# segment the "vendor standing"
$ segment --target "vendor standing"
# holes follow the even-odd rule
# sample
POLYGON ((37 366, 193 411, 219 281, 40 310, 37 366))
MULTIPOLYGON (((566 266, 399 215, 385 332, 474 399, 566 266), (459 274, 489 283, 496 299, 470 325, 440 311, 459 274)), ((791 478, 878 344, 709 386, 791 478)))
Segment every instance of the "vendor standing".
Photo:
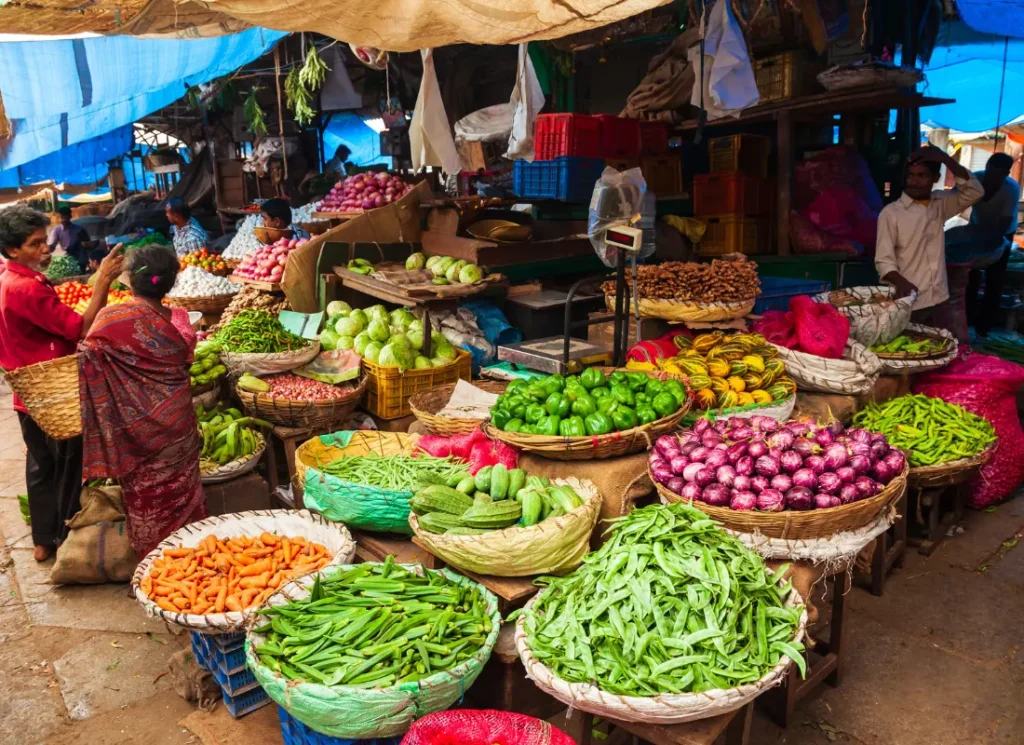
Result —
MULTIPOLYGON (((46 229, 50 221, 46 215, 25 207, 16 206, 0 211, 0 251, 6 260, 6 269, 0 277, 0 367, 9 370, 74 354, 78 342, 89 330, 99 311, 105 306, 110 284, 120 272, 123 259, 115 250, 100 263, 92 298, 82 316, 61 303, 53 287, 40 271, 50 256, 46 229)), ((66 534, 65 522, 79 510, 79 494, 82 482, 82 437, 59 441, 49 438, 32 418, 16 394, 14 402, 27 451, 26 480, 36 561, 46 561, 66 534)))
POLYGON ((291 207, 288 201, 280 198, 275 198, 264 201, 260 207, 263 225, 270 228, 293 231, 295 239, 309 239, 309 233, 293 223, 291 207))
POLYGON ((70 208, 64 207, 58 210, 61 220, 60 224, 54 227, 50 232, 47 243, 51 254, 57 255, 58 250, 74 258, 84 267, 86 263, 85 258, 87 250, 85 244, 88 238, 86 231, 72 222, 72 213, 70 208))
POLYGON ((950 303, 946 267, 944 222, 979 201, 983 193, 982 185, 972 173, 938 148, 926 145, 911 155, 907 165, 904 190, 899 199, 883 208, 878 219, 875 265, 881 280, 893 287, 898 298, 918 292, 911 316, 914 323, 951 330, 955 328, 954 312, 950 303), (950 191, 934 190, 944 163, 955 177, 956 188, 950 191))
POLYGON ((191 216, 190 208, 184 200, 179 198, 172 198, 167 201, 165 210, 166 216, 172 227, 172 239, 175 252, 179 258, 206 247, 208 239, 206 232, 195 218, 191 216))

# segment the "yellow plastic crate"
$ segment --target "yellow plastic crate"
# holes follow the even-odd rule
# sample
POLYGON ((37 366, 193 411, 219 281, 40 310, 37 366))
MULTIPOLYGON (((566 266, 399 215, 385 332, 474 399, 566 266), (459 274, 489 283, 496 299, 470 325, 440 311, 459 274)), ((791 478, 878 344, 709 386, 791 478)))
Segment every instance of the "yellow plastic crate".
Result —
POLYGON ((410 415, 412 411, 409 405, 409 400, 414 394, 427 389, 455 382, 460 379, 470 381, 472 374, 472 359, 470 353, 458 348, 456 360, 444 366, 422 370, 409 369, 402 373, 397 367, 382 367, 363 358, 362 366, 367 378, 367 390, 364 407, 371 414, 386 420, 395 419, 410 415))
POLYGON ((820 89, 816 76, 824 69, 823 65, 809 58, 800 51, 791 51, 754 61, 753 70, 761 104, 812 94, 820 89))
POLYGON ((769 220, 765 218, 756 218, 733 215, 721 215, 698 218, 707 225, 705 233, 697 248, 697 254, 704 256, 719 256, 730 253, 740 253, 748 255, 767 253, 769 234, 769 220))
POLYGON ((768 137, 746 134, 737 134, 729 136, 709 139, 708 144, 711 173, 739 172, 762 177, 768 176, 768 161, 771 149, 771 142, 768 137))

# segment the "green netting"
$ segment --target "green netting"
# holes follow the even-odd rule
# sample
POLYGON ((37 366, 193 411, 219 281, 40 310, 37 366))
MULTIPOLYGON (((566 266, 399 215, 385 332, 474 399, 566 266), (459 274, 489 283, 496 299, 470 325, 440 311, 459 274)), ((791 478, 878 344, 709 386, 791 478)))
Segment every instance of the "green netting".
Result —
MULTIPOLYGON (((383 689, 367 689, 287 681, 283 676, 260 664, 253 648, 264 641, 263 636, 250 631, 245 642, 246 663, 269 696, 292 716, 320 733, 343 739, 367 739, 396 736, 405 733, 415 720, 428 714, 446 709, 459 701, 479 675, 490 656, 500 630, 501 620, 496 597, 482 586, 477 586, 485 598, 492 625, 491 631, 480 650, 472 657, 449 670, 415 683, 402 684, 383 689)), ((283 604, 287 598, 298 599, 308 596, 315 575, 309 575, 289 585, 285 592, 276 594, 268 600, 269 604, 283 604)), ((459 584, 476 584, 467 578, 448 570, 439 570, 445 577, 459 584)), ((348 567, 332 567, 328 574, 348 569, 348 567)), ((421 571, 422 567, 407 567, 421 571)))

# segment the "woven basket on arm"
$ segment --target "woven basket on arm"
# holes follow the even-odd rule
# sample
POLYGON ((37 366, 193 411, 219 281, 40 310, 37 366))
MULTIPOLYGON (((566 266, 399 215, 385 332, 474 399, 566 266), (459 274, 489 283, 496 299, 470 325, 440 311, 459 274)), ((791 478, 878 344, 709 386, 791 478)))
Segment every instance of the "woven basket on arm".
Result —
POLYGON ((236 393, 246 411, 253 416, 287 427, 317 429, 329 429, 342 425, 351 415, 363 398, 367 385, 367 378, 363 376, 352 384, 347 384, 343 389, 346 396, 326 401, 302 401, 287 399, 267 393, 255 393, 236 387, 236 393))
MULTIPOLYGON (((786 510, 779 512, 765 512, 753 510, 734 510, 728 507, 718 507, 694 500, 693 505, 701 510, 730 530, 742 533, 759 533, 770 538, 793 539, 807 539, 824 538, 841 532, 859 529, 875 521, 886 508, 900 499, 906 489, 908 469, 905 467, 903 472, 889 483, 875 496, 837 507, 800 511, 786 510)), ((684 501, 683 497, 669 490, 652 478, 663 503, 684 501)))
MULTIPOLYGON (((469 433, 482 424, 484 420, 443 416, 438 413, 447 405, 457 384, 447 384, 415 393, 409 400, 409 406, 416 418, 425 424, 432 434, 446 436, 469 433)), ((509 383, 503 381, 477 381, 472 384, 481 390, 498 394, 503 393, 509 383)))
POLYGON ((76 355, 70 355, 52 360, 27 366, 4 372, 4 376, 13 391, 22 401, 31 417, 50 438, 58 440, 70 439, 81 435, 82 431, 78 359, 76 355))

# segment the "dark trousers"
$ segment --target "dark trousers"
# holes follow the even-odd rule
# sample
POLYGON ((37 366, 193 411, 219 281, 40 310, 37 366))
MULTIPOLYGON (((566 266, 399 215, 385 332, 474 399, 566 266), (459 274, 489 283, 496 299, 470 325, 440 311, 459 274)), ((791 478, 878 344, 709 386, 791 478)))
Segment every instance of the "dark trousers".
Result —
POLYGON ((23 438, 28 450, 26 461, 26 479, 33 540, 35 545, 55 547, 66 537, 67 529, 65 523, 80 510, 80 494, 82 483, 82 440, 81 436, 68 440, 53 440, 46 435, 29 415, 18 411, 23 438))
POLYGON ((997 261, 986 268, 971 271, 966 294, 968 319, 979 334, 986 335, 990 331, 999 311, 1008 263, 1013 243, 1009 243, 997 261), (986 272, 984 293, 979 301, 978 296, 982 271, 986 272))

